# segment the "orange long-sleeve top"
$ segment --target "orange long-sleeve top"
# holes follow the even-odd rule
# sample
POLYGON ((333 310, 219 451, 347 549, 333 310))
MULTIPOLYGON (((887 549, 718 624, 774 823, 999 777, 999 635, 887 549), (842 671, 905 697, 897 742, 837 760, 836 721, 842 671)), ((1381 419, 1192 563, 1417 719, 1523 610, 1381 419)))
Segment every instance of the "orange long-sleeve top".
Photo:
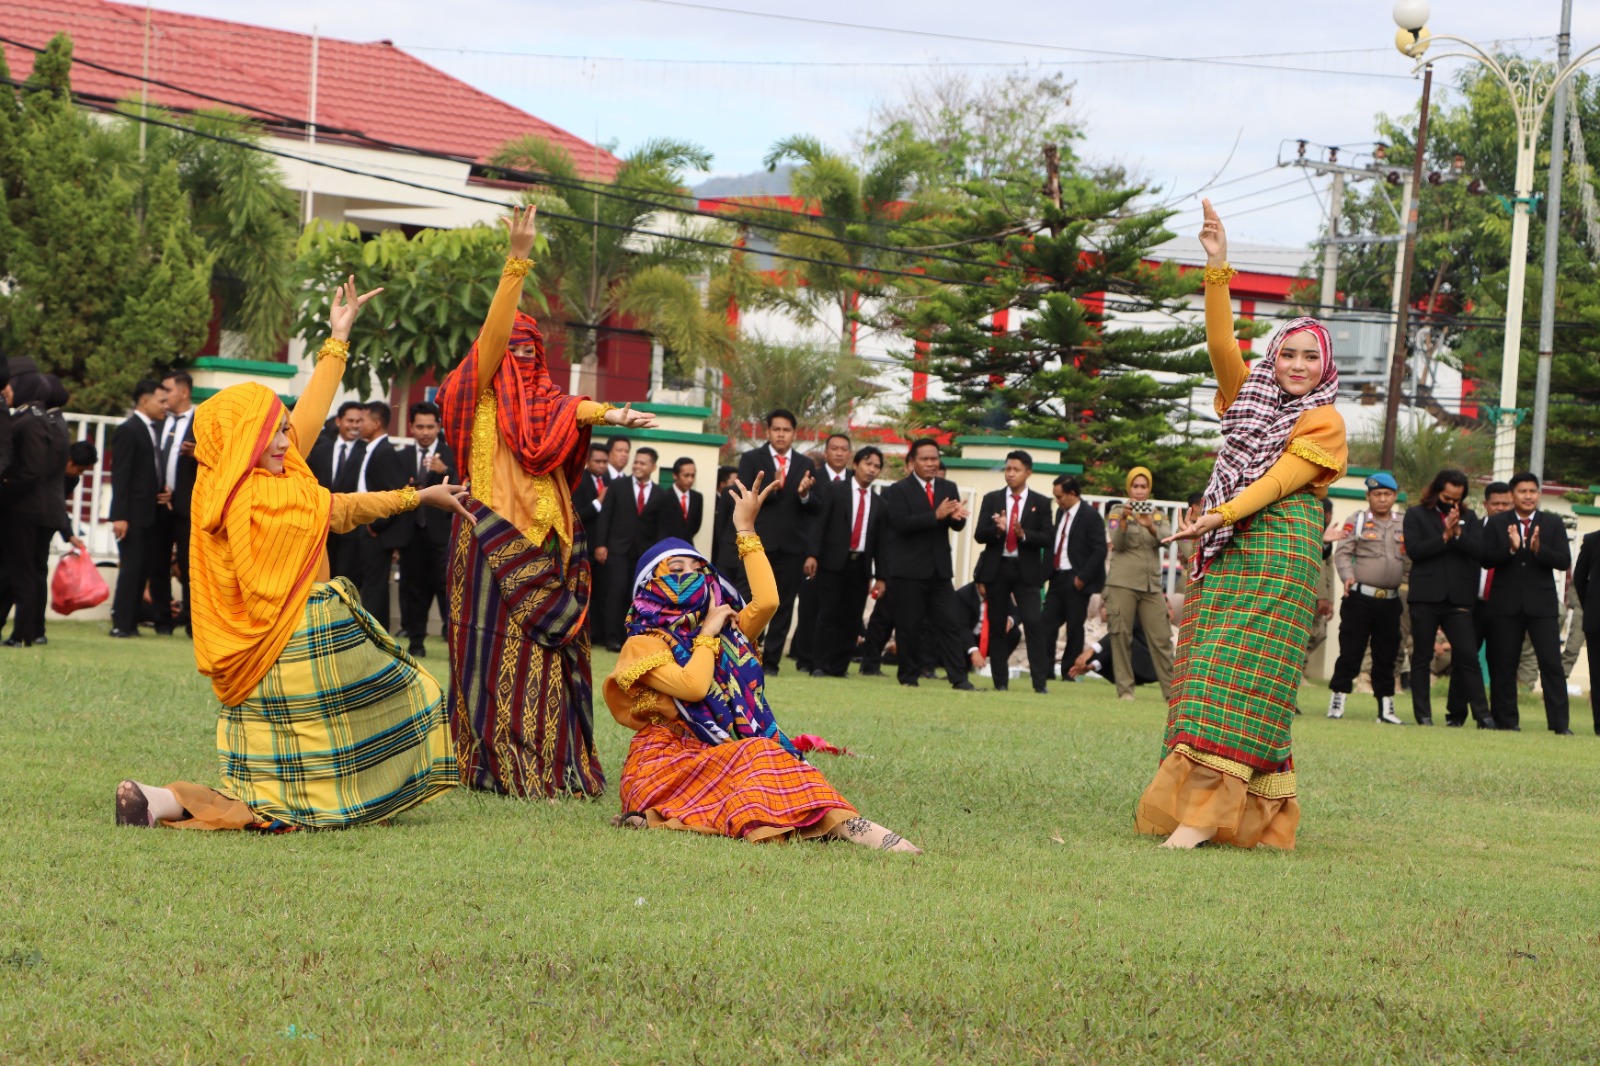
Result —
MULTIPOLYGON (((1331 405, 1310 409, 1299 417, 1281 457, 1266 472, 1223 505, 1237 521, 1293 493, 1309 487, 1319 499, 1326 495, 1326 487, 1343 475, 1347 465, 1347 446, 1344 420, 1331 405)), ((1249 371, 1235 334, 1235 321, 1230 292, 1226 284, 1205 284, 1205 312, 1208 350, 1218 386, 1215 404, 1218 415, 1224 414, 1240 393, 1249 371)))
MULTIPOLYGON (((627 638, 614 669, 603 684, 603 697, 617 722, 636 732, 650 725, 667 723, 678 717, 674 699, 695 702, 705 697, 713 681, 716 653, 708 647, 695 647, 688 662, 679 667, 664 638, 648 633, 627 638)), ((763 550, 752 551, 743 557, 752 597, 733 621, 747 638, 754 641, 777 611, 778 593, 774 573, 763 550)))

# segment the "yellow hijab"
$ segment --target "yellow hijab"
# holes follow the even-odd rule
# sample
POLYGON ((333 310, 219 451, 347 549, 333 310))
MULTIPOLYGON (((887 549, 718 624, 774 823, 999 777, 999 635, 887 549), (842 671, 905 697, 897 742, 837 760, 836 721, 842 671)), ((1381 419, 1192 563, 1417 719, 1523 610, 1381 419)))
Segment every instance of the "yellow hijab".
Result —
POLYGON ((223 390, 197 407, 193 425, 198 470, 192 499, 190 589, 195 653, 199 672, 211 678, 215 693, 225 706, 236 706, 249 697, 275 662, 300 622, 326 541, 332 495, 318 484, 292 438, 281 476, 256 466, 284 419, 284 405, 262 384, 244 383, 223 390))
POLYGON ((1125 482, 1125 491, 1131 495, 1131 485, 1133 480, 1138 476, 1143 475, 1147 480, 1150 486, 1152 497, 1154 494, 1154 480, 1151 471, 1147 468, 1143 466, 1134 466, 1127 474, 1125 482))

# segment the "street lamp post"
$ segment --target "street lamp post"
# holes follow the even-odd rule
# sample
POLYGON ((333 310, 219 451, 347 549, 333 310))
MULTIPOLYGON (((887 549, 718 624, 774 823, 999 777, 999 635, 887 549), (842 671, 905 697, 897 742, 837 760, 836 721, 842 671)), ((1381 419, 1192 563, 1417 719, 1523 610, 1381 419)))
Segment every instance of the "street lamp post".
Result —
MULTIPOLYGON (((1481 64, 1495 76, 1510 95, 1516 122, 1517 150, 1510 259, 1500 395, 1492 467, 1497 480, 1507 480, 1513 473, 1519 409, 1515 406, 1519 366, 1528 241, 1528 212, 1533 199, 1535 151, 1544 116, 1554 93, 1578 68, 1600 56, 1600 45, 1587 50, 1547 78, 1542 68, 1516 58, 1503 62, 1475 43, 1454 35, 1430 35, 1425 26, 1429 12, 1427 0, 1397 0, 1392 16, 1400 28, 1396 43, 1407 56, 1418 60, 1416 70, 1443 59, 1464 58, 1481 64), (1434 42, 1450 42, 1464 49, 1421 60, 1422 53, 1434 42)), ((1545 285, 1554 285, 1555 278, 1544 278, 1545 285)))

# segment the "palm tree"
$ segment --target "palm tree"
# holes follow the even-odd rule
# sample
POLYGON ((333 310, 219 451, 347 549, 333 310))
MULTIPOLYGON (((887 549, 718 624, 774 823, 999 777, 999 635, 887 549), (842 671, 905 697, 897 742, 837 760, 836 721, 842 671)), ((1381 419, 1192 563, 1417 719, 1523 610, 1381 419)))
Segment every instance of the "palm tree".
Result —
POLYGON ((695 365, 730 342, 724 317, 707 308, 695 279, 705 276, 725 257, 722 250, 662 237, 640 236, 639 229, 725 242, 730 235, 725 226, 669 215, 669 209, 691 203, 684 187, 682 172, 708 168, 711 156, 699 146, 670 139, 652 139, 626 157, 610 182, 581 179, 570 153, 543 138, 530 135, 505 143, 492 158, 492 165, 521 172, 535 187, 524 199, 541 207, 540 228, 545 247, 537 252, 534 270, 540 299, 552 303, 557 327, 564 335, 568 353, 576 352, 574 392, 594 394, 600 330, 616 315, 629 315, 687 365, 695 365))

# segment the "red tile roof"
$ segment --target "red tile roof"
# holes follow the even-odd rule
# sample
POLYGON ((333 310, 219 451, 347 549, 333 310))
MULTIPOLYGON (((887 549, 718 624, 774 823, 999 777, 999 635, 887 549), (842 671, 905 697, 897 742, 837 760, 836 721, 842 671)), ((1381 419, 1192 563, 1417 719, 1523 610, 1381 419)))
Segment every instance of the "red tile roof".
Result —
MULTIPOLYGON (((327 126, 371 138, 482 162, 506 141, 524 134, 540 135, 567 149, 584 177, 611 178, 620 163, 614 156, 553 125, 478 90, 396 48, 390 42, 358 43, 323 37, 318 43, 317 116, 320 137, 334 136, 327 126)), ((229 99, 280 125, 303 122, 308 113, 312 38, 308 35, 159 10, 151 16, 149 76, 196 92, 229 99)), ((72 35, 75 57, 130 73, 128 77, 75 64, 72 77, 77 93, 114 99, 137 98, 144 55, 145 7, 97 0, 5 0, 0 35, 42 48, 59 31, 72 35)), ((190 110, 223 106, 188 93, 151 85, 150 102, 174 109, 190 110)), ((7 44, 3 48, 13 77, 22 79, 32 70, 33 52, 7 44)))

